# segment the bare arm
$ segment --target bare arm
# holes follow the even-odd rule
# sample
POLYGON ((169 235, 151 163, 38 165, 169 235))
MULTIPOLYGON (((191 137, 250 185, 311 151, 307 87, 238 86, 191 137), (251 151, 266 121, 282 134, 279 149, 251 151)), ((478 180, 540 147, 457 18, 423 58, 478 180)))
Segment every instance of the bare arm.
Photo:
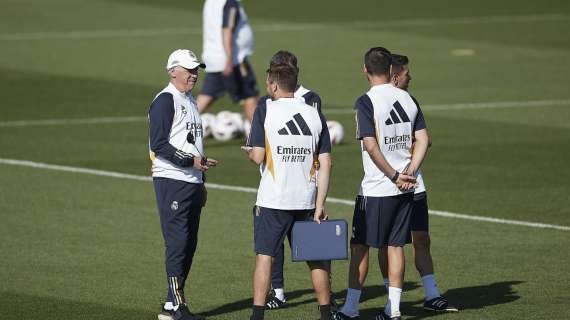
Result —
POLYGON ((430 139, 426 129, 421 129, 414 133, 415 140, 414 145, 412 152, 412 159, 409 168, 410 169, 406 172, 412 175, 415 175, 416 171, 420 168, 427 153, 430 143, 430 139))
POLYGON ((222 40, 224 51, 226 55, 226 65, 224 71, 223 69, 223 74, 227 76, 232 73, 233 67, 233 42, 232 44, 233 33, 235 29, 236 23, 237 10, 235 7, 231 7, 228 12, 227 25, 224 25, 222 29, 222 40))
POLYGON ((225 68, 223 72, 224 75, 228 75, 232 72, 233 66, 232 51, 233 53, 232 40, 232 33, 233 33, 232 29, 228 28, 224 28, 222 32, 223 34, 223 45, 226 56, 226 64, 225 68))
POLYGON ((329 186, 329 183, 332 165, 332 158, 330 153, 323 153, 318 155, 319 167, 317 186, 316 205, 315 209, 314 220, 319 223, 322 220, 326 218, 326 214, 324 208, 329 186))

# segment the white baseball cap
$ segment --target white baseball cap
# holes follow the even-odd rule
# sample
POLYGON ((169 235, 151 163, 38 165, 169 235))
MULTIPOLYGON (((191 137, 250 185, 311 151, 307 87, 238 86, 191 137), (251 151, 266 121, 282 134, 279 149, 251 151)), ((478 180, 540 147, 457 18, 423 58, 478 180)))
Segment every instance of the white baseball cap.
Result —
POLYGON ((179 66, 188 69, 194 69, 198 67, 205 68, 205 64, 200 62, 196 56, 191 50, 185 49, 178 49, 173 52, 170 55, 167 62, 166 69, 168 70, 174 67, 179 66))

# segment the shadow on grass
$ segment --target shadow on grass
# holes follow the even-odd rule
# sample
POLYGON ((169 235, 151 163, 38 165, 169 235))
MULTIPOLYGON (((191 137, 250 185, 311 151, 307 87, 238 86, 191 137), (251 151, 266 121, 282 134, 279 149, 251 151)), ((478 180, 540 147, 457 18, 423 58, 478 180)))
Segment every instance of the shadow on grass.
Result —
MULTIPOLYGON (((520 298, 513 286, 523 283, 523 281, 505 281, 485 285, 451 289, 442 294, 451 302, 460 309, 460 314, 462 310, 474 310, 481 309, 485 307, 509 303, 517 300, 520 298)), ((423 308, 423 299, 416 301, 412 301, 402 302, 401 307, 402 314, 406 316, 406 319, 423 319, 436 316, 441 314, 425 311, 423 308)), ((362 318, 373 318, 383 308, 383 304, 376 308, 370 308, 359 311, 362 318)), ((406 287, 404 290, 407 291, 406 287)))
MULTIPOLYGON (((250 309, 252 305, 252 299, 248 298, 229 303, 200 313, 200 315, 207 317, 230 313, 247 309, 250 309)), ((313 294, 313 288, 309 289, 303 289, 287 292, 286 293, 289 308, 312 303, 317 306, 316 300, 313 294), (300 299, 303 295, 310 295, 310 298, 300 299)), ((371 286, 365 286, 361 298, 361 302, 376 298, 386 294, 386 291, 383 286, 377 285, 373 285, 371 286)), ((333 293, 333 297, 337 300, 337 303, 342 304, 346 295, 346 290, 344 290, 339 292, 333 293)), ((419 287, 416 283, 405 283, 405 290, 413 290, 419 287)))
MULTIPOLYGON (((18 320, 22 319, 31 320, 46 320, 77 319, 95 319, 99 320, 130 319, 134 320, 147 319, 156 319, 157 312, 145 310, 129 309, 119 308, 107 305, 92 303, 74 301, 62 298, 46 297, 10 292, 0 292, 0 309, 2 313, 1 319, 6 320, 18 320)), ((157 304, 156 309, 159 310, 160 306, 157 304)))

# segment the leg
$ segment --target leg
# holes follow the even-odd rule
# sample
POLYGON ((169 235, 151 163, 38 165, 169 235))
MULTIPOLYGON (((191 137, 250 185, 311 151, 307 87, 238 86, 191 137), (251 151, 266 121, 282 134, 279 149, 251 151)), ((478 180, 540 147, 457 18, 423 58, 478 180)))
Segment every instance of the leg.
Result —
POLYGON ((253 210, 254 222, 254 243, 256 255, 256 265, 253 277, 253 312, 251 320, 263 320, 267 294, 270 287, 273 258, 281 246, 287 232, 290 228, 294 219, 293 215, 286 211, 266 208, 255 206, 253 210))
POLYGON ((253 96, 255 97, 250 97, 243 100, 243 106, 244 112, 249 122, 251 123, 259 98, 258 96, 253 96))
POLYGON ((364 245, 356 244, 351 244, 351 255, 349 271, 349 280, 348 287, 354 289, 361 290, 365 282, 367 275, 368 271, 369 257, 369 247, 364 245))
POLYGON ((375 232, 370 228, 376 225, 377 218, 372 211, 368 210, 367 202, 367 198, 362 196, 357 196, 356 198, 352 224, 351 255, 350 262, 347 294, 345 303, 339 312, 340 318, 355 318, 359 316, 358 306, 362 289, 368 272, 369 252, 369 248, 368 244, 374 236, 375 232))
POLYGON ((405 259, 403 247, 397 246, 388 246, 387 250, 388 252, 388 275, 390 282, 390 287, 400 288, 401 289, 403 288, 403 284, 405 268, 405 259))
POLYGON ((186 274, 187 253, 189 233, 189 227, 190 205, 186 199, 186 195, 181 193, 187 183, 176 181, 169 179, 154 179, 154 183, 159 209, 160 219, 162 231, 165 243, 165 262, 169 292, 167 298, 174 306, 186 303, 183 291, 183 286, 186 274))
POLYGON ((386 231, 388 266, 388 276, 389 280, 388 295, 388 299, 384 311, 388 316, 395 317, 400 316, 400 301, 404 282, 405 264, 404 246, 411 241, 411 219, 413 194, 409 193, 401 195, 383 198, 382 203, 383 210, 388 213, 386 222, 390 220, 389 227, 386 231))
POLYGON ((197 105, 199 113, 205 113, 211 105, 216 99, 214 96, 211 96, 203 94, 199 94, 196 101, 197 101, 197 105))
POLYGON ((256 254, 256 264, 253 279, 253 289, 254 293, 253 302, 254 306, 265 306, 266 297, 268 292, 270 288, 272 258, 273 257, 261 254, 256 254))
POLYGON ((412 231, 413 247, 413 252, 415 265, 417 270, 422 277, 434 273, 433 263, 431 254, 430 249, 430 240, 429 233, 424 231, 412 231))
POLYGON ((242 101, 244 112, 249 122, 251 123, 255 109, 259 99, 259 92, 256 81, 255 75, 249 62, 246 58, 240 65, 234 67, 233 77, 229 79, 226 79, 226 89, 232 96, 235 102, 242 101))
POLYGON ((266 303, 266 309, 276 309, 286 307, 286 298, 284 292, 284 278, 283 274, 284 260, 284 247, 283 242, 279 247, 273 260, 272 266, 271 277, 271 286, 273 289, 273 294, 269 296, 269 297, 266 303))
POLYGON ((389 286, 388 269, 388 258, 387 247, 383 247, 378 249, 378 257, 379 265, 380 269, 386 289, 387 291, 389 286))
POLYGON ((351 255, 349 271, 348 288, 345 303, 340 311, 341 314, 348 317, 358 317, 359 314, 358 307, 362 288, 366 279, 368 270, 369 254, 369 247, 365 245, 352 243, 351 246, 351 255))
POLYGON ((197 106, 200 113, 206 112, 213 102, 223 95, 226 89, 225 90, 224 78, 221 72, 214 73, 206 73, 204 77, 202 89, 196 100, 197 106))
POLYGON ((329 274, 326 263, 322 262, 308 262, 308 265, 311 271, 312 282, 316 297, 319 305, 319 309, 321 314, 321 320, 328 320, 331 318, 330 289, 330 281, 329 274))
POLYGON ((271 285, 273 289, 284 289, 284 278, 283 274, 284 260, 284 246, 285 245, 281 244, 278 251, 275 256, 273 262, 271 278, 271 285))
POLYGON ((330 295, 329 274, 325 267, 324 263, 320 262, 308 262, 309 269, 311 270, 311 277, 317 300, 320 305, 328 305, 330 302, 330 295))

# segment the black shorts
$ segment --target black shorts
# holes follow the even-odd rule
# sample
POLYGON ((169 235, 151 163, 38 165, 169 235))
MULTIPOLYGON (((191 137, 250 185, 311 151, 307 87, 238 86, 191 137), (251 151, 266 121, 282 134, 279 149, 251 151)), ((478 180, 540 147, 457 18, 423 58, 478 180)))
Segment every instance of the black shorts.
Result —
POLYGON ((429 232, 429 220, 428 211, 427 192, 422 192, 414 195, 412 215, 411 222, 411 231, 420 231, 429 232))
POLYGON ((403 246, 411 241, 411 221, 413 193, 406 193, 397 196, 379 197, 369 197, 357 196, 353 218, 353 232, 351 242, 353 244, 361 244, 377 248, 388 246, 403 246))
POLYGON ((275 257, 279 250, 286 235, 290 239, 292 226, 295 221, 302 221, 311 220, 315 209, 305 210, 283 210, 254 206, 253 210, 254 224, 254 244, 256 254, 260 254, 275 257))
POLYGON ((200 94, 211 96, 215 98, 219 98, 226 92, 228 92, 234 102, 238 102, 241 100, 258 96, 259 92, 254 72, 246 58, 243 63, 234 67, 232 74, 226 77, 220 72, 206 73, 203 86, 200 94))

